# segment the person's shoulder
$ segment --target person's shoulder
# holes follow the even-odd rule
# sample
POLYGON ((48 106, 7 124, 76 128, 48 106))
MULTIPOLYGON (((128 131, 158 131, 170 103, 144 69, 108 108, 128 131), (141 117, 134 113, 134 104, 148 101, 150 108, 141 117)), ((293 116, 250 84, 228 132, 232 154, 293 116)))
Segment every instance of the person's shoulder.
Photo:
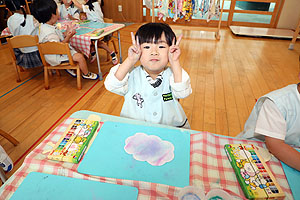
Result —
POLYGON ((41 23, 40 26, 40 30, 44 32, 55 32, 55 26, 44 23, 41 23))

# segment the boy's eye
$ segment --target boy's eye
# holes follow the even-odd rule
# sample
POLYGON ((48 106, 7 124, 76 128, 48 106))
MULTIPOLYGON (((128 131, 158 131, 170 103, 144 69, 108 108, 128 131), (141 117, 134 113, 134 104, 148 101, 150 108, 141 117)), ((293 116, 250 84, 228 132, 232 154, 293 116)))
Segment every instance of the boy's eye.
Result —
POLYGON ((149 46, 144 46, 144 49, 149 49, 151 47, 149 46))
POLYGON ((160 45, 159 48, 167 48, 164 46, 160 45))

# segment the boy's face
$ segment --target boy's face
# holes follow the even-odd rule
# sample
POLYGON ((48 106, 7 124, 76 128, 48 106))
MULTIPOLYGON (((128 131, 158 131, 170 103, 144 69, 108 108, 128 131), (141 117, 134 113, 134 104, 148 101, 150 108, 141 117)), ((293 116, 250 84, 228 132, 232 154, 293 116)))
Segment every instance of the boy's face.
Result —
POLYGON ((153 43, 145 43, 141 44, 141 54, 140 61, 143 66, 147 72, 151 75, 152 74, 159 74, 162 70, 163 72, 164 67, 167 66, 168 62, 169 44, 168 46, 165 36, 164 32, 157 44, 153 43))
POLYGON ((80 20, 86 20, 87 18, 87 17, 86 13, 80 13, 80 20))

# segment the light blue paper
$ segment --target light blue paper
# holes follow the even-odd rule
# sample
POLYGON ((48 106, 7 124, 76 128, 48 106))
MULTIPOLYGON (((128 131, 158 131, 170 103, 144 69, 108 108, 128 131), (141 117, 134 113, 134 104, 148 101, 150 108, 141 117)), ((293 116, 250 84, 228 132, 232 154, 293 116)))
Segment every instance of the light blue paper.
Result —
POLYGON ((97 176, 134 180, 136 180, 164 184, 179 187, 184 187, 189 185, 190 150, 190 134, 185 131, 163 128, 112 122, 107 121, 100 130, 92 145, 80 163, 78 168, 78 172, 97 176), (163 140, 171 142, 174 146, 174 159, 171 161, 161 166, 153 166, 145 161, 138 161, 133 158, 132 155, 126 153, 124 149, 126 139, 130 136, 134 135, 139 132, 149 135, 155 135, 159 137, 163 140))
POLYGON ((78 28, 80 29, 76 29, 76 34, 74 35, 81 35, 94 31, 94 29, 82 28, 78 28))
MULTIPOLYGON (((294 198, 295 200, 300 199, 300 172, 296 170, 295 169, 290 167, 282 162, 281 163, 286 176, 288 182, 294 198)), ((300 150, 296 150, 299 151, 300 153, 300 150)))
POLYGON ((35 200, 58 199, 70 199, 74 200, 91 199, 112 200, 119 199, 123 199, 136 200, 138 195, 138 189, 134 187, 105 183, 94 181, 73 178, 61 176, 52 175, 43 173, 35 172, 31 172, 26 177, 13 195, 11 200, 28 200, 26 199, 35 200))
POLYGON ((114 24, 109 23, 105 23, 97 22, 92 21, 92 22, 80 24, 80 27, 87 27, 92 28, 99 29, 107 27, 114 25, 114 24))

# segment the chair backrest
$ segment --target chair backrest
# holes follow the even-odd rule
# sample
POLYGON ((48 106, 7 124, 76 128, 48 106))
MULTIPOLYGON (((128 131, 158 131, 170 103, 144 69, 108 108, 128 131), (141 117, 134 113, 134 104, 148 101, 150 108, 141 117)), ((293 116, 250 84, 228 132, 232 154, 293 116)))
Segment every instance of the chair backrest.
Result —
POLYGON ((19 48, 28 47, 37 46, 38 42, 38 36, 28 35, 19 35, 11 38, 6 38, 7 42, 8 42, 8 46, 12 56, 13 56, 13 59, 16 60, 13 48, 19 48))
POLYGON ((113 19, 107 18, 105 18, 103 19, 105 23, 113 23, 113 19))
POLYGON ((68 57, 70 65, 74 65, 74 64, 71 53, 70 52, 69 44, 68 43, 56 42, 48 42, 44 43, 40 43, 39 42, 38 47, 42 61, 44 65, 45 66, 49 66, 49 65, 46 61, 44 56, 48 54, 66 54, 68 57))

